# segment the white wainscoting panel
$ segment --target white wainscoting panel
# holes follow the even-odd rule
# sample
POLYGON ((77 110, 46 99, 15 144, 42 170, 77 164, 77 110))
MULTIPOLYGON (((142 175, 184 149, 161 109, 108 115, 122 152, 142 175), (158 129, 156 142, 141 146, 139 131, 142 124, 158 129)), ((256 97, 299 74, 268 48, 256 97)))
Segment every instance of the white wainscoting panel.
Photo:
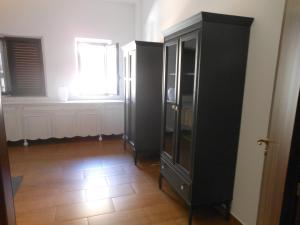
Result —
POLYGON ((18 110, 18 107, 12 106, 7 106, 9 107, 4 107, 3 111, 4 115, 4 119, 5 125, 6 135, 8 139, 12 141, 16 141, 22 139, 23 139, 22 132, 23 127, 22 124, 20 114, 20 110, 18 110))
POLYGON ((83 137, 88 136, 119 134, 123 134, 124 124, 124 103, 121 101, 99 101, 95 102, 64 102, 22 103, 3 103, 5 125, 6 129, 7 140, 11 141, 44 139, 53 138, 59 138, 81 136, 83 137))
POLYGON ((90 136, 94 136, 99 135, 101 134, 100 129, 101 126, 100 121, 101 113, 100 115, 99 110, 83 110, 78 113, 78 136, 83 136, 81 137, 90 136))
POLYGON ((33 111, 29 112, 25 112, 23 116, 23 122, 24 126, 23 129, 24 135, 23 133, 24 139, 34 140, 39 139, 47 139, 51 137, 51 119, 49 113, 45 112, 37 111, 33 111))
POLYGON ((103 113, 102 120, 103 126, 102 134, 108 135, 115 134, 122 134, 124 130, 124 105, 120 104, 107 104, 103 109, 103 113))
POLYGON ((76 113, 69 110, 64 110, 66 111, 54 111, 52 119, 52 136, 56 138, 72 137, 77 136, 76 117, 76 113))

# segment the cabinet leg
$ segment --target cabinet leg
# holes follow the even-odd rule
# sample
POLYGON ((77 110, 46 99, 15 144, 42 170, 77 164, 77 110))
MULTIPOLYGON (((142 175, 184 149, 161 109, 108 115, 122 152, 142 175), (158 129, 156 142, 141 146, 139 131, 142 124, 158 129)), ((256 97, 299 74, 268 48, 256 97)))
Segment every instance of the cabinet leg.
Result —
POLYGON ((26 140, 28 139, 24 139, 23 146, 26 147, 29 145, 28 141, 26 140))
POLYGON ((99 141, 102 141, 103 139, 101 133, 99 136, 99 141))
POLYGON ((226 202, 224 203, 225 205, 225 211, 224 216, 227 221, 231 220, 230 219, 230 217, 231 213, 230 215, 231 207, 231 201, 226 202))
POLYGON ((125 152, 126 149, 126 143, 127 143, 125 135, 124 134, 122 138, 123 140, 123 148, 125 152))
POLYGON ((193 215, 193 209, 194 208, 190 207, 189 214, 188 224, 191 225, 192 225, 193 215))
POLYGON ((159 177, 159 181, 158 179, 159 184, 159 188, 161 191, 162 187, 162 181, 163 177, 160 173, 159 177))
POLYGON ((126 140, 123 140, 123 149, 125 152, 126 148, 126 140))

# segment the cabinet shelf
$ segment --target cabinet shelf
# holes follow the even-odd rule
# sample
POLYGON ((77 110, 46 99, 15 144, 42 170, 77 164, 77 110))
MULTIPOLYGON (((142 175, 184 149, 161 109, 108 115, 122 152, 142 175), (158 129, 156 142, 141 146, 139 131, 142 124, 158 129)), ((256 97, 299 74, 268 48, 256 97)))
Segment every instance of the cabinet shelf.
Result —
POLYGON ((181 137, 185 140, 189 142, 192 142, 192 137, 189 135, 181 135, 181 137))
POLYGON ((189 76, 194 76, 195 73, 193 72, 186 72, 182 74, 189 76))
MULTIPOLYGON (((193 72, 185 72, 182 74, 189 76, 193 76, 196 74, 193 72)), ((168 73, 168 76, 174 76, 177 74, 173 73, 168 73)))
POLYGON ((176 104, 176 103, 175 99, 174 101, 167 100, 166 103, 169 104, 176 104))

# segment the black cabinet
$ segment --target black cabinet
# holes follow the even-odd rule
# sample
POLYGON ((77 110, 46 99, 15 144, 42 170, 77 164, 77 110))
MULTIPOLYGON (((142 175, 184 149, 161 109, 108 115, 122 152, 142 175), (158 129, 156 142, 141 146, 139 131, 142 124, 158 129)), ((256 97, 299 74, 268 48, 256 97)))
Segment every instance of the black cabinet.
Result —
POLYGON ((239 136, 246 67, 250 27, 253 22, 252 18, 224 15, 205 12, 201 13, 165 31, 164 58, 163 105, 160 186, 163 177, 186 202, 190 206, 191 212, 189 220, 191 224, 193 210, 199 206, 208 205, 221 206, 228 217, 232 198, 239 136))
POLYGON ((140 155, 148 156, 159 155, 160 145, 161 113, 162 85, 163 44, 160 43, 135 41, 123 47, 125 79, 125 123, 124 144, 129 143, 132 147, 135 153, 135 164, 137 161, 137 156, 140 155))

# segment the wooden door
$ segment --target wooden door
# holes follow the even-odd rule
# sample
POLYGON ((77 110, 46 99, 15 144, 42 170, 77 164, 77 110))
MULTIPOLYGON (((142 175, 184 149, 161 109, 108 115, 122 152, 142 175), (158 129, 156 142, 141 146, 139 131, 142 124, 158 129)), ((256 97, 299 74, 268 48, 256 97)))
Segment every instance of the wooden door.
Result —
POLYGON ((293 135, 292 140, 289 160, 287 174, 286 178, 284 195, 281 213, 280 225, 284 225, 288 224, 295 225, 300 225, 300 218, 296 219, 297 206, 300 203, 299 200, 300 193, 298 189, 298 184, 300 180, 300 137, 299 139, 300 133, 300 102, 298 98, 298 102, 293 135), (295 219, 298 223, 294 223, 295 219))
POLYGON ((298 95, 300 84, 300 0, 287 0, 284 23, 283 26, 280 50, 275 88, 274 92, 268 138, 261 141, 266 143, 267 150, 266 154, 264 167, 259 210, 258 215, 257 225, 279 225, 284 191, 288 164, 294 125, 298 99, 298 95))
POLYGON ((0 224, 3 225, 14 225, 16 224, 15 217, 15 213, 14 206, 12 189, 9 162, 8 153, 6 143, 6 139, 4 123, 2 108, 1 99, 1 93, 0 95, 0 173, 0 224))

